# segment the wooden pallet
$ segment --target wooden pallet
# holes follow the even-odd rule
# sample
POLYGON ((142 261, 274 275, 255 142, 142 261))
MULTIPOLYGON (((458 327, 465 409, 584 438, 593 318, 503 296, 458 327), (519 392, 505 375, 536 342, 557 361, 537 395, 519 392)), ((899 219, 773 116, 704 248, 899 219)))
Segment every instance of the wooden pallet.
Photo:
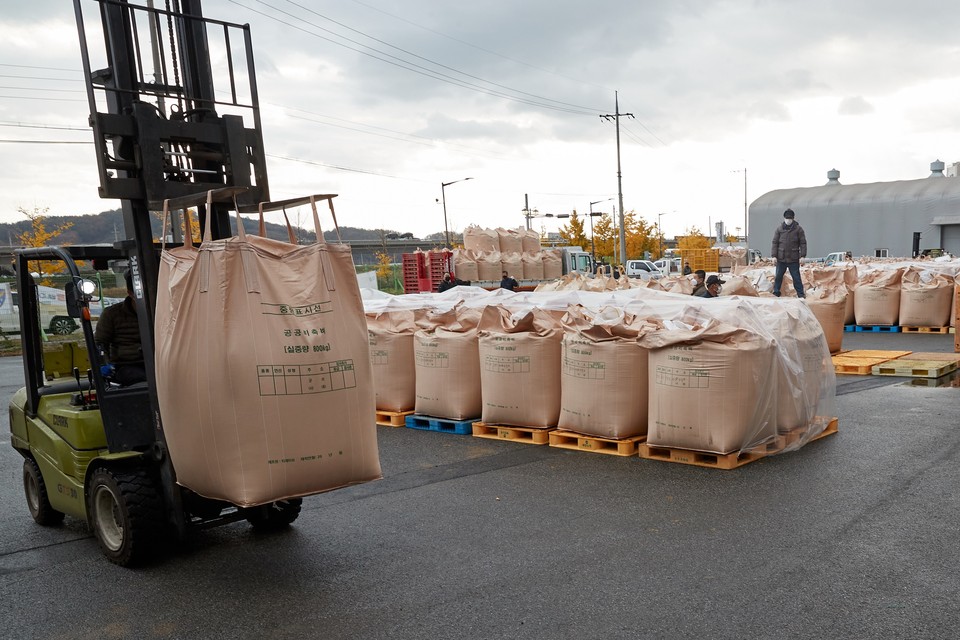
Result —
POLYGON ((639 456, 644 459, 657 460, 718 469, 731 470, 753 462, 769 455, 767 451, 750 450, 725 454, 710 453, 686 449, 668 447, 652 446, 645 443, 639 446, 639 456))
POLYGON ((418 414, 405 416, 405 427, 413 429, 456 434, 461 435, 472 435, 472 426, 475 419, 460 420, 456 420, 440 418, 418 414))
POLYGON ((940 352, 912 352, 909 356, 904 358, 905 359, 915 360, 955 362, 960 364, 960 353, 940 352))
POLYGON ((836 373, 846 374, 871 375, 873 367, 891 360, 905 356, 910 355, 910 351, 859 350, 858 350, 852 350, 840 355, 832 356, 832 361, 836 373))
POLYGON ((376 413, 376 424, 381 426, 394 427, 401 427, 405 426, 405 420, 406 416, 414 414, 413 410, 399 412, 389 411, 382 411, 378 410, 376 413))
POLYGON ((955 370, 959 367, 956 362, 929 360, 901 359, 895 359, 872 367, 872 375, 907 377, 938 378, 955 370))
POLYGON ((956 373, 948 374, 939 378, 910 378, 901 384, 910 386, 933 387, 939 388, 943 387, 960 388, 960 377, 956 373))
MULTIPOLYGON (((766 447, 768 454, 778 453, 786 449, 802 439, 809 432, 810 426, 802 426, 787 432, 777 435, 773 443, 766 447)), ((817 418, 827 422, 825 429, 809 440, 808 443, 821 439, 834 434, 838 433, 838 418, 817 418)))
POLYGON ((848 351, 839 357, 874 358, 882 358, 886 360, 912 355, 913 351, 895 350, 882 350, 860 349, 848 351))
POLYGON ((539 428, 508 425, 487 424, 482 422, 474 422, 472 428, 473 437, 510 441, 527 444, 544 445, 549 443, 549 435, 554 429, 553 427, 539 428))
MULTIPOLYGON (((766 457, 779 453, 800 439, 807 431, 809 427, 801 427, 785 434, 781 434, 769 441, 751 449, 725 454, 719 454, 679 448, 654 446, 644 443, 639 446, 639 456, 644 459, 657 460, 724 470, 732 470, 766 457)), ((810 442, 838 433, 838 418, 831 418, 823 432, 812 438, 810 442)))
POLYGON ((939 327, 911 326, 901 326, 901 332, 906 333, 920 333, 943 334, 949 334, 951 327, 947 326, 939 327))
POLYGON ((554 430, 549 433, 549 446, 558 448, 599 453, 624 457, 637 455, 639 446, 646 440, 646 435, 620 439, 605 438, 586 435, 570 431, 560 430, 554 430))

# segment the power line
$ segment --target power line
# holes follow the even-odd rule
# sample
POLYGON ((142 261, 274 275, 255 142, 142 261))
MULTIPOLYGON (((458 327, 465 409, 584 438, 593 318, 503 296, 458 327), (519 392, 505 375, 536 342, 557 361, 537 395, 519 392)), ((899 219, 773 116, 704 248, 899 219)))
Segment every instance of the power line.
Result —
POLYGON ((564 75, 505 55, 485 48, 467 41, 457 38, 388 12, 381 9, 357 0, 351 0, 355 3, 388 16, 397 20, 442 37, 475 49, 530 68, 539 71, 553 75, 581 84, 592 86, 603 89, 609 89, 601 85, 564 75))
POLYGON ((34 80, 54 81, 65 82, 80 82, 83 80, 79 78, 55 78, 35 76, 28 76, 8 74, 0 74, 0 78, 10 78, 34 80))
POLYGON ((84 91, 77 89, 60 89, 52 88, 30 87, 24 87, 0 85, 0 89, 13 90, 36 91, 58 92, 77 93, 84 93, 84 91))
POLYGON ((291 157, 272 154, 267 153, 266 157, 322 167, 341 171, 371 175, 382 177, 419 182, 428 182, 428 181, 380 173, 372 171, 346 167, 291 157))
MULTIPOLYGON (((488 95, 505 99, 520 103, 575 115, 594 115, 594 113, 583 112, 524 99, 488 89, 426 68, 384 52, 377 51, 371 47, 365 47, 395 60, 391 61, 368 52, 336 41, 276 17, 257 10, 242 4, 236 0, 227 0, 230 2, 262 16, 303 32, 312 36, 380 61, 433 79, 488 95)), ((307 21, 296 18, 300 21, 320 29, 324 29, 307 21)), ((345 40, 350 41, 342 36, 338 36, 345 40)))
POLYGON ((0 67, 7 67, 24 68, 46 70, 65 71, 73 73, 77 73, 80 71, 78 69, 74 69, 55 67, 39 66, 29 65, 25 65, 6 63, 0 63, 0 67))
POLYGON ((48 101, 57 101, 80 102, 86 102, 86 100, 78 98, 62 98, 44 97, 22 96, 4 95, 0 95, 0 98, 13 99, 35 100, 48 101))
POLYGON ((59 141, 37 140, 2 139, 0 139, 0 143, 10 143, 33 144, 93 144, 93 141, 59 141))
POLYGON ((12 122, 0 122, 0 126, 16 127, 23 128, 30 128, 77 131, 92 131, 88 126, 87 128, 81 127, 74 127, 28 123, 12 122))
MULTIPOLYGON (((467 73, 412 52, 353 28, 291 0, 286 0, 288 3, 355 33, 429 63, 473 79, 516 93, 574 108, 589 111, 591 115, 601 109, 568 103, 516 89, 467 73)), ((255 0, 261 4, 271 6, 263 0, 255 0)), ((364 46, 360 43, 355 43, 364 46)))

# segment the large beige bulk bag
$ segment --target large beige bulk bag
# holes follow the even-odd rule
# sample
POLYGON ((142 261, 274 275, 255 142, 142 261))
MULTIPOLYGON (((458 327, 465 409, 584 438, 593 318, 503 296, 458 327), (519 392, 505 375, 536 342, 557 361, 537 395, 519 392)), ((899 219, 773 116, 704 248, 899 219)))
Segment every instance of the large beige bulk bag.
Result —
POLYGON ((482 403, 482 419, 484 423, 538 427, 551 427, 557 425, 560 409, 561 388, 560 379, 561 339, 563 334, 558 321, 545 311, 535 309, 513 319, 509 311, 499 306, 490 306, 484 310, 478 330, 482 403))
POLYGON ((414 310, 401 310, 367 314, 366 319, 377 410, 399 412, 413 410, 415 403, 415 381, 414 336, 417 329, 414 310))
POLYGON ((950 327, 956 327, 959 319, 960 321, 960 275, 957 275, 954 279, 954 297, 951 315, 950 318, 950 327))
MULTIPOLYGON (((509 276, 518 280, 523 279, 523 271, 522 254, 514 252, 508 253, 501 253, 501 263, 502 271, 506 271, 509 276)), ((502 272, 499 276, 502 277, 502 272)))
POLYGON ((454 420, 477 418, 481 415, 481 389, 477 327, 481 311, 477 309, 466 309, 459 306, 448 312, 432 315, 426 320, 430 327, 418 330, 414 336, 414 348, 416 379, 416 392, 415 411, 419 414, 454 420))
POLYGON ((469 282, 480 280, 478 266, 473 252, 465 249, 453 249, 453 255, 454 273, 457 279, 469 282))
POLYGON ((918 327, 948 327, 954 298, 954 280, 949 275, 912 266, 904 272, 902 279, 899 314, 899 324, 903 326, 918 327))
POLYGON ((693 282, 686 276, 667 276, 658 281, 660 285, 665 291, 680 294, 690 295, 693 291, 693 282))
POLYGON ((721 295, 734 295, 750 297, 757 297, 759 294, 756 288, 749 279, 743 276, 732 275, 727 275, 721 290, 721 295))
POLYGON ((464 231, 464 248, 471 251, 480 252, 490 252, 494 251, 499 252, 499 236, 495 230, 482 228, 475 225, 470 225, 464 231))
POLYGON ((543 259, 539 251, 536 252, 524 253, 521 258, 522 263, 523 279, 528 280, 534 280, 539 281, 544 279, 544 266, 543 259))
MULTIPOLYGON (((762 334, 718 323, 700 334, 699 338, 689 342, 679 341, 668 346, 652 349, 649 356, 649 425, 647 443, 654 446, 689 449, 724 454, 751 448, 770 440, 776 433, 777 353, 773 340, 762 334)), ((662 340, 672 341, 669 331, 655 333, 662 340)), ((674 332, 680 339, 684 332, 674 332)))
POLYGON ((835 383, 835 375, 823 331, 818 320, 801 304, 782 304, 778 303, 760 311, 770 318, 766 324, 775 336, 779 352, 777 391, 777 430, 782 433, 811 428, 831 416, 818 416, 822 419, 817 421, 821 398, 835 383))
POLYGON ((563 277, 563 272, 562 255, 560 250, 554 249, 552 250, 545 250, 542 252, 544 280, 553 280, 563 277))
POLYGON ((648 351, 637 344, 637 335, 647 327, 634 316, 612 308, 602 309, 600 315, 589 317, 578 308, 572 308, 563 321, 564 331, 562 347, 561 408, 558 424, 559 428, 594 436, 617 439, 643 435, 647 432, 648 398, 646 392, 648 351))
POLYGON ((541 250, 541 243, 539 234, 535 231, 531 229, 521 230, 522 249, 523 253, 539 253, 541 250))
POLYGON ((806 298, 809 307, 821 325, 830 353, 836 353, 841 350, 846 321, 846 311, 847 299, 853 297, 847 294, 845 285, 841 284, 835 287, 814 289, 807 293, 806 298))
POLYGON ((497 251, 488 251, 484 252, 477 252, 475 255, 478 274, 478 279, 482 281, 494 281, 499 282, 502 277, 502 271, 501 254, 497 251))
POLYGON ((238 237, 211 242, 208 224, 199 250, 190 245, 162 251, 155 322, 157 391, 166 440, 178 483, 204 496, 247 507, 381 478, 374 421, 375 401, 363 309, 349 245, 324 243, 315 206, 311 197, 318 242, 306 247, 256 236, 247 237, 238 223, 238 237))
POLYGON ((496 232, 498 236, 499 247, 500 253, 511 254, 522 254, 523 250, 523 244, 522 237, 519 231, 512 229, 497 228, 496 232))
POLYGON ((896 270, 878 270, 869 272, 862 275, 855 290, 854 311, 857 325, 896 325, 898 321, 901 291, 900 283, 902 271, 896 270))

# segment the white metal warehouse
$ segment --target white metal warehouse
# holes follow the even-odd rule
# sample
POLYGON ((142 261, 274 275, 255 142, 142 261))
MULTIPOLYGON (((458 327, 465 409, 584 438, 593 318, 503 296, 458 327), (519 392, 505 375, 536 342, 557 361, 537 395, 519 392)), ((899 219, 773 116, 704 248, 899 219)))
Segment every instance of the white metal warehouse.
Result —
POLYGON ((931 164, 931 176, 923 179, 848 185, 839 184, 839 171, 829 170, 827 185, 815 187, 784 189, 767 192, 749 206, 749 247, 768 257, 775 227, 782 222, 782 212, 789 207, 795 211, 797 220, 805 229, 808 246, 807 257, 815 258, 837 251, 850 251, 854 256, 907 257, 913 256, 913 237, 915 232, 921 233, 920 250, 941 248, 955 255, 960 255, 960 178, 943 176, 944 163, 937 161, 931 164))

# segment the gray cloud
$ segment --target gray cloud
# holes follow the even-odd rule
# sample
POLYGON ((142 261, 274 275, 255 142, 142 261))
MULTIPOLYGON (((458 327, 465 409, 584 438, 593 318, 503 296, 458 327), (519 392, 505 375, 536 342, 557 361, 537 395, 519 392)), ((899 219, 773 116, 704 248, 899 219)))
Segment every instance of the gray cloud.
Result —
POLYGON ((854 96, 842 99, 838 106, 838 114, 843 115, 862 115, 874 112, 874 106, 861 96, 854 96))

